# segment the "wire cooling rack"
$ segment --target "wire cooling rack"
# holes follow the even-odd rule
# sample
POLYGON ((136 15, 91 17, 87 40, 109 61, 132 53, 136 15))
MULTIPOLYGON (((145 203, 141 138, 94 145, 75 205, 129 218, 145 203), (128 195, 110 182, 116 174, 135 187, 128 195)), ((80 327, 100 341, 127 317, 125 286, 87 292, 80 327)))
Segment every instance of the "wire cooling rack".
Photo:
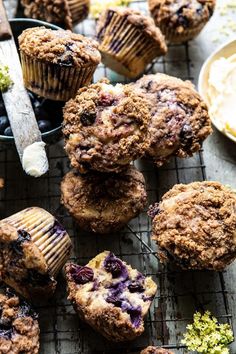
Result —
MULTIPOLYGON (((74 247, 72 260, 84 264, 98 253, 105 249, 110 250, 146 275, 151 275, 158 285, 158 291, 151 308, 146 319, 145 333, 132 343, 112 344, 96 333, 88 326, 80 321, 66 298, 66 292, 65 281, 62 275, 59 276, 56 294, 48 303, 38 306, 40 316, 41 338, 41 354, 110 353, 139 353, 141 349, 149 345, 160 345, 164 347, 174 349, 176 354, 187 352, 181 344, 182 335, 196 310, 209 310, 221 320, 230 322, 231 318, 224 278, 224 273, 211 272, 183 271, 172 265, 165 267, 160 264, 155 254, 156 246, 150 239, 151 233, 151 223, 145 212, 135 219, 123 230, 117 234, 106 236, 93 235, 82 232, 60 204, 60 181, 70 167, 68 159, 65 155, 62 141, 49 147, 50 171, 47 175, 39 179, 32 179, 23 174, 15 151, 10 149, 0 149, 0 177, 5 178, 5 188, 0 193, 0 218, 5 217, 28 206, 41 206, 56 215, 67 229, 72 239, 74 247)), ((169 189, 176 183, 188 183, 194 181, 201 181, 206 179, 202 150, 191 158, 183 160, 175 158, 163 167, 158 169, 148 162, 140 161, 135 163, 145 176, 148 190, 149 204, 155 203, 169 189)), ((162 72, 185 79, 195 80, 191 75, 191 55, 188 44, 170 46, 167 56, 153 62, 148 69, 148 73, 162 72)), ((94 82, 105 76, 110 78, 111 82, 126 82, 125 78, 100 65, 95 74, 94 82)), ((87 20, 77 27, 77 31, 89 36, 94 36, 94 20, 87 20)), ((134 1, 131 5, 146 11, 145 1, 134 1)))

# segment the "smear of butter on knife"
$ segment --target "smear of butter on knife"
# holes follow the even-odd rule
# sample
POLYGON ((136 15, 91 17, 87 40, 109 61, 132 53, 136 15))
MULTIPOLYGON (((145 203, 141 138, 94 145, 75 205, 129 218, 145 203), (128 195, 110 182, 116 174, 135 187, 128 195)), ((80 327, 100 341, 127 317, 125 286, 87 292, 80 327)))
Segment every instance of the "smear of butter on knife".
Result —
POLYGON ((45 149, 45 143, 43 142, 36 142, 24 149, 22 160, 23 169, 24 169, 26 173, 34 177, 39 177, 46 173, 47 172, 49 167, 45 149))

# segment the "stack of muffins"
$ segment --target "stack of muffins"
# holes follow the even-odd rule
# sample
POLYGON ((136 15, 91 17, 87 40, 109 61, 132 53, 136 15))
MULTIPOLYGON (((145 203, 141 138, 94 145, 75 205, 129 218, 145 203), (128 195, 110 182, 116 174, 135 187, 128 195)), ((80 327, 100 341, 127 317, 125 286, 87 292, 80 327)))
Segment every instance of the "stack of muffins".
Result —
POLYGON ((129 220, 137 215, 144 207, 146 203, 146 194, 144 176, 129 164, 143 155, 149 143, 148 124, 150 117, 150 112, 148 108, 148 102, 131 87, 119 84, 115 86, 110 85, 108 79, 79 90, 75 98, 69 101, 64 108, 64 116, 63 131, 66 143, 65 147, 74 170, 66 175, 62 183, 62 202, 76 219, 81 227, 90 231, 102 233, 113 232, 123 227, 129 220))

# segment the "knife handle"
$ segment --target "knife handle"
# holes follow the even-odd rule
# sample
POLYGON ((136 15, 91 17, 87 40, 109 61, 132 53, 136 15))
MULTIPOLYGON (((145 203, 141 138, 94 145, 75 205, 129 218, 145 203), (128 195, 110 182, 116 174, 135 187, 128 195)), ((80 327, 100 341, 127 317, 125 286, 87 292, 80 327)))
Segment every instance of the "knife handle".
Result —
POLYGON ((7 40, 12 38, 12 33, 10 25, 8 21, 7 15, 6 12, 3 2, 3 0, 0 0, 0 40, 7 40))

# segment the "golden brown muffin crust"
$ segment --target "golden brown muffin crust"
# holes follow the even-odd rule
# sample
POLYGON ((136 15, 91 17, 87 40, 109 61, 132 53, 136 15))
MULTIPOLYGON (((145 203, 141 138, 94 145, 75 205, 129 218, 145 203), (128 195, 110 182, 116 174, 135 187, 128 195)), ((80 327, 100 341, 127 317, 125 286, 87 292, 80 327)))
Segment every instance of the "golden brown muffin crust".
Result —
POLYGON ((43 20, 55 24, 60 25, 68 29, 72 30, 72 23, 71 14, 66 0, 21 0, 21 3, 24 8, 24 13, 26 17, 43 20))
POLYGON ((150 118, 150 114, 147 101, 128 86, 119 84, 114 87, 110 85, 108 79, 89 86, 78 91, 78 95, 67 103, 64 109, 64 114, 63 131, 66 141, 66 150, 73 166, 83 173, 90 169, 105 172, 119 172, 127 166, 130 162, 143 155, 149 144, 148 125, 150 118))
POLYGON ((142 351, 141 352, 140 354, 175 354, 171 351, 163 348, 158 347, 150 346, 148 347, 142 351))
POLYGON ((183 158, 190 156, 201 148, 201 144, 207 137, 212 132, 210 119, 206 105, 201 98, 190 81, 183 81, 177 78, 163 74, 154 74, 145 76, 132 85, 142 93, 146 99, 150 100, 151 106, 151 117, 149 128, 151 138, 150 145, 147 151, 147 156, 153 158, 155 163, 160 166, 165 162, 173 155, 183 158))
POLYGON ((120 174, 110 174, 92 173, 85 175, 80 175, 74 171, 69 172, 64 178, 61 185, 62 196, 61 200, 64 205, 69 211, 83 229, 100 233, 106 233, 113 232, 121 228, 144 209, 147 198, 145 187, 145 181, 143 175, 133 167, 131 165, 127 170, 120 174))
POLYGON ((91 39, 85 37, 79 34, 75 34, 68 30, 55 30, 47 29, 43 27, 35 27, 24 30, 19 37, 19 42, 20 50, 25 54, 33 58, 47 62, 57 64, 68 66, 93 66, 99 64, 101 59, 101 56, 98 50, 98 43, 91 39))
POLYGON ((160 256, 163 261, 173 260, 179 264, 182 268, 193 269, 223 270, 228 265, 236 258, 236 194, 231 190, 218 182, 196 182, 186 185, 180 184, 175 186, 163 196, 162 200, 159 204, 150 209, 150 214, 153 218, 153 239, 158 243, 160 256))
POLYGON ((129 8, 115 7, 111 7, 102 12, 99 19, 98 23, 97 28, 98 37, 102 40, 103 34, 108 24, 107 20, 112 13, 116 14, 121 17, 125 17, 126 21, 133 25, 142 31, 148 38, 153 40, 157 44, 158 48, 158 55, 162 55, 166 54, 167 50, 167 45, 166 47, 165 39, 159 28, 156 27, 154 21, 149 17, 144 15, 139 11, 129 8))
POLYGON ((17 296, 7 291, 6 295, 0 293, 0 303, 1 313, 0 318, 1 322, 1 326, 5 327, 5 330, 1 330, 0 337, 0 353, 5 354, 19 354, 23 353, 28 354, 39 354, 39 327, 37 319, 37 314, 34 313, 27 303, 20 301, 17 296))
POLYGON ((215 6, 215 0, 148 0, 150 10, 152 14, 157 25, 161 25, 170 26, 171 28, 175 28, 177 33, 182 33, 186 29, 196 27, 208 21, 208 19, 212 16, 215 6))

